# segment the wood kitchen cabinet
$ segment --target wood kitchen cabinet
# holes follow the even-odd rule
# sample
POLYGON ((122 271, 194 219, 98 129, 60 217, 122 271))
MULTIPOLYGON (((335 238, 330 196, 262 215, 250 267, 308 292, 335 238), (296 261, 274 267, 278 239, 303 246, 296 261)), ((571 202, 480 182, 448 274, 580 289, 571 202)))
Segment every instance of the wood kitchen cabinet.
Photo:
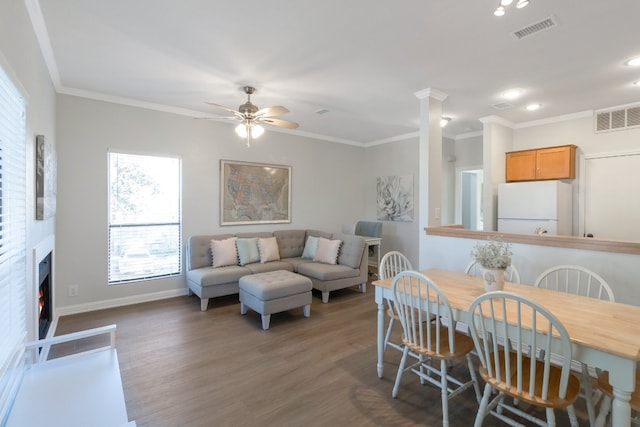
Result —
POLYGON ((575 145, 559 146, 510 152, 506 153, 506 182, 538 180, 565 179, 571 179, 575 178, 575 145))

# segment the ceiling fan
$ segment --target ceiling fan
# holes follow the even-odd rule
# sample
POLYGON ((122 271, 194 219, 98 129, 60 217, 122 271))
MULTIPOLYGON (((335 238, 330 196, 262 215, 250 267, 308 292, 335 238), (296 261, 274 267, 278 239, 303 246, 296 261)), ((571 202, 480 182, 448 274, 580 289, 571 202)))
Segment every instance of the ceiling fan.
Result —
POLYGON ((249 147, 251 138, 257 138, 265 131, 260 124, 265 124, 273 126, 294 129, 298 127, 298 123, 276 118, 273 116, 279 116, 289 112, 288 109, 282 106, 275 106, 259 109, 255 104, 251 103, 251 95, 257 90, 251 86, 244 86, 243 89, 247 96, 247 102, 239 106, 237 110, 232 109, 216 103, 206 102, 208 104, 217 107, 234 114, 234 116, 222 117, 222 119, 226 119, 237 120, 241 122, 235 129, 237 134, 246 140, 247 147, 249 147))

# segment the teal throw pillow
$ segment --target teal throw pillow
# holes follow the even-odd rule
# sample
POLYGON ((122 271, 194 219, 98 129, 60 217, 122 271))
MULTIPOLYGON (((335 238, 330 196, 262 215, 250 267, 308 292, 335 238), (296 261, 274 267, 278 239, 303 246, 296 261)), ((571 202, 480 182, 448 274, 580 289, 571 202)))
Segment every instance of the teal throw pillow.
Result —
POLYGON ((258 238, 239 238, 236 240, 236 244, 238 255, 239 263, 242 267, 247 264, 259 262, 260 261, 260 257, 258 245, 258 238))
POLYGON ((303 260, 304 259, 314 259, 316 255, 318 244, 318 238, 313 236, 308 236, 305 245, 302 255, 303 260))

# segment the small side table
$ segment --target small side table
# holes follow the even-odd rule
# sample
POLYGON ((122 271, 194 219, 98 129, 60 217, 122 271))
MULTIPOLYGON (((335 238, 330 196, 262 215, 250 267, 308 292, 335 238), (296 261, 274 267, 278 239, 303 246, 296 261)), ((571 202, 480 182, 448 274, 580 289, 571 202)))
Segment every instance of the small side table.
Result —
POLYGON ((372 273, 370 267, 369 270, 369 275, 374 276, 377 280, 377 270, 379 267, 381 257, 380 256, 380 247, 382 238, 379 238, 363 236, 364 239, 367 246, 368 256, 369 256, 368 263, 369 267, 374 266, 375 268, 375 273, 372 273))

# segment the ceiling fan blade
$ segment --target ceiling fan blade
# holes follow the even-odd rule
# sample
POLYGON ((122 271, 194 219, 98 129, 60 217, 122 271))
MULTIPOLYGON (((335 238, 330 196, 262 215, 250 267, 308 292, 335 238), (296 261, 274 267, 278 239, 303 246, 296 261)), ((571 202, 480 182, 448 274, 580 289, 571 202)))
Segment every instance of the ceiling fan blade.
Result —
POLYGON ((295 129, 299 126, 298 123, 293 122, 285 120, 265 117, 261 117, 256 120, 259 121, 259 122, 274 126, 287 128, 291 129, 295 129))
POLYGON ((290 111, 286 108, 282 106, 271 106, 273 107, 269 107, 258 110, 255 114, 255 117, 265 117, 278 116, 289 112, 290 111))
POLYGON ((242 114, 236 110, 230 108, 222 105, 210 102, 204 102, 207 104, 215 107, 220 108, 224 110, 232 113, 237 116, 241 118, 244 118, 242 114))
POLYGON ((195 119, 202 120, 214 120, 219 121, 217 120, 223 121, 228 120, 239 121, 243 120, 241 117, 237 116, 213 116, 211 117, 195 117, 195 119))

